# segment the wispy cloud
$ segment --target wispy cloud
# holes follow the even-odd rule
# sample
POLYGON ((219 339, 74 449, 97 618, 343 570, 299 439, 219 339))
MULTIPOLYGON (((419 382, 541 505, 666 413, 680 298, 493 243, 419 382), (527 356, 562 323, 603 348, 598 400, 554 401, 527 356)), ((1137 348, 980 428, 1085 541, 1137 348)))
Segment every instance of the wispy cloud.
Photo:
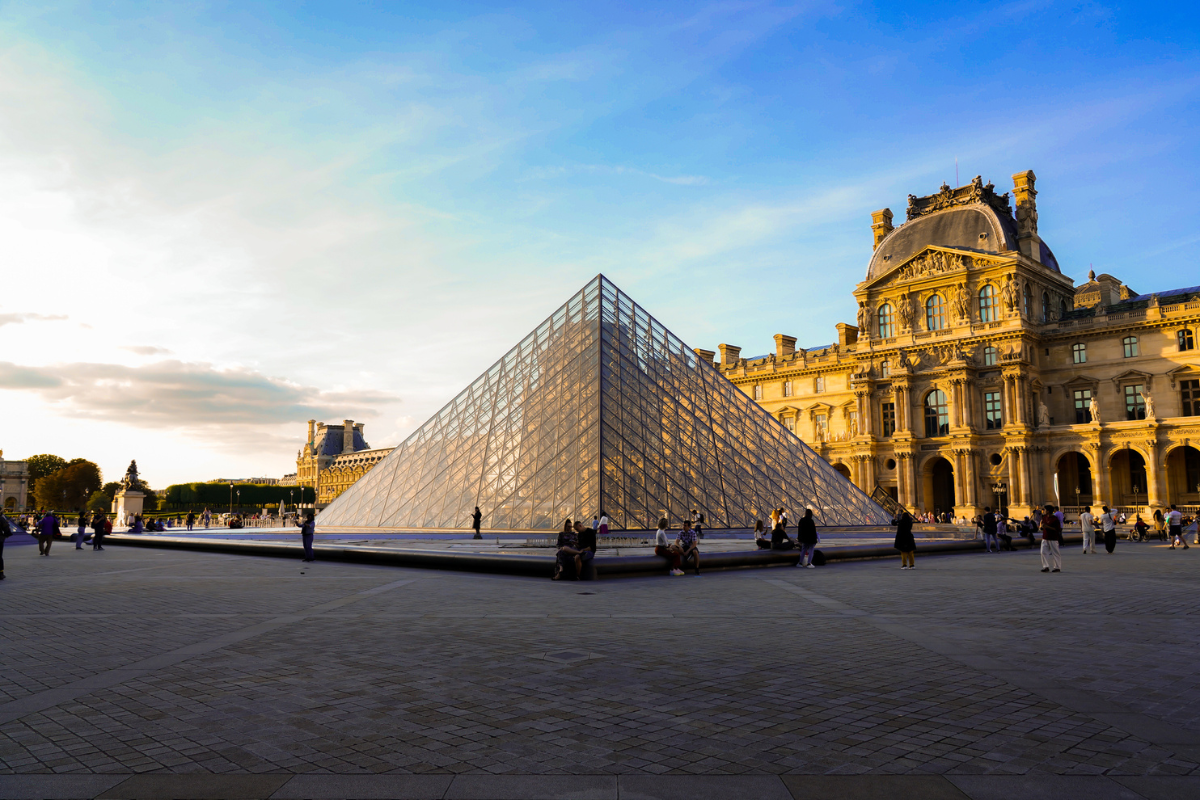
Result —
POLYGON ((68 319, 66 315, 52 315, 24 312, 13 312, 9 313, 0 313, 0 326, 30 322, 35 321, 59 321, 68 319))
MULTIPOLYGON (((70 416, 142 426, 190 430, 296 422, 314 418, 374 417, 381 406, 399 401, 397 395, 373 390, 345 391, 325 391, 244 369, 217 369, 207 364, 194 364, 171 360, 135 367, 114 364, 76 363, 37 367, 0 362, 0 389, 35 392, 70 416)), ((234 443, 238 434, 228 431, 220 434, 234 443)))
POLYGON ((155 346, 144 345, 140 346, 122 346, 121 349, 139 355, 147 356, 162 355, 169 355, 172 351, 166 348, 155 346))

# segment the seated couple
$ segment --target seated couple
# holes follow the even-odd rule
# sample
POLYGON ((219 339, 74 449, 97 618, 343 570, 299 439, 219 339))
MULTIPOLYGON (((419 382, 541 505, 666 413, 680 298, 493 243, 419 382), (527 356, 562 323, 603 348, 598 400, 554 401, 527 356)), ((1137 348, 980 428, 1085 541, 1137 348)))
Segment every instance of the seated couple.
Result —
POLYGON ((568 579, 579 580, 583 570, 584 563, 594 558, 597 546, 597 533, 595 529, 585 526, 580 522, 572 522, 566 519, 562 530, 558 536, 555 572, 551 580, 561 580, 568 579))
POLYGON ((757 548, 785 551, 799 548, 801 552, 797 566, 813 568, 812 562, 819 539, 816 529, 812 509, 808 508, 798 524, 796 542, 787 536, 782 517, 777 520, 769 538, 765 534, 762 521, 757 519, 755 529, 755 540, 757 548))
POLYGON ((690 559, 694 562, 695 574, 700 575, 700 562, 697 538, 697 533, 693 528, 691 522, 685 522, 683 529, 674 540, 669 539, 667 535, 668 519, 662 518, 659 522, 656 534, 655 555, 669 559, 671 566, 669 575, 681 577, 684 573, 681 567, 683 563, 690 559))

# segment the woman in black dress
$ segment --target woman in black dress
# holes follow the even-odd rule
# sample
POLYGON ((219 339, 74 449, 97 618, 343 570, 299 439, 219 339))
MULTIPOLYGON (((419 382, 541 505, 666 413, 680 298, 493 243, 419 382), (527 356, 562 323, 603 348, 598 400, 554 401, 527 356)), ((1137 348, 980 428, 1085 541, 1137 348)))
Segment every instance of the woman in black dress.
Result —
POLYGON ((897 533, 895 538, 894 547, 901 553, 902 561, 901 569, 915 569, 915 539, 912 532, 913 520, 910 514, 905 510, 900 517, 897 523, 897 533))

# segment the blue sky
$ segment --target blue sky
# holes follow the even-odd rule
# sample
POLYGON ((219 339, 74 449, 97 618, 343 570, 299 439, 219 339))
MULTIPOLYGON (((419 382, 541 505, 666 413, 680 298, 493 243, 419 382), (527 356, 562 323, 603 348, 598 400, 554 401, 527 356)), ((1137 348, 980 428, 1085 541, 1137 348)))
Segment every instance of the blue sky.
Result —
POLYGON ((7 243, 0 300, 0 418, 27 420, 0 440, 8 458, 46 451, 95 458, 111 478, 135 457, 152 483, 288 472, 307 419, 362 419, 372 445, 394 445, 598 271, 604 272, 689 344, 713 348, 722 341, 766 353, 778 331, 815 346, 833 340, 835 323, 855 318, 850 292, 867 267, 871 211, 888 205, 902 219, 907 193, 926 194, 976 173, 1006 192, 1016 171, 1036 170, 1041 232, 1070 276, 1080 281, 1091 264, 1144 292, 1200 283, 1192 256, 1200 239, 1190 194, 1197 182, 1200 79, 1195 6, 1032 2, 963 4, 466 5, 440 4, 0 4, 0 240, 7 243))

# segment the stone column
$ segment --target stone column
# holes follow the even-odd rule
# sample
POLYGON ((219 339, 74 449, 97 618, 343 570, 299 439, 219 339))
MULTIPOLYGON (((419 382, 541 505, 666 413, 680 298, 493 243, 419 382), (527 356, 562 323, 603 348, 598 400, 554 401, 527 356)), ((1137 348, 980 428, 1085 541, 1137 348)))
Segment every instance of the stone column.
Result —
POLYGON ((1009 449, 1009 494, 1008 499, 1011 505, 1024 505, 1024 490, 1022 472, 1022 451, 1015 447, 1009 449))
POLYGON ((975 465, 975 461, 976 455, 974 451, 969 450, 965 452, 965 481, 967 489, 966 503, 974 508, 978 507, 977 496, 977 483, 975 465))
POLYGON ((1033 477, 1032 460, 1030 452, 1028 448, 1023 448, 1021 461, 1022 471, 1022 485, 1024 505, 1031 506, 1034 501, 1032 492, 1033 488, 1033 477))
POLYGON ((1145 487, 1147 494, 1147 505, 1152 507, 1163 505, 1163 501, 1160 497, 1160 449, 1157 441, 1146 443, 1150 457, 1147 464, 1147 487, 1145 487))
POLYGON ((961 450, 956 449, 952 451, 954 467, 953 472, 953 477, 955 500, 955 506, 959 506, 966 505, 965 498, 966 493, 963 479, 964 475, 963 454, 961 450))

